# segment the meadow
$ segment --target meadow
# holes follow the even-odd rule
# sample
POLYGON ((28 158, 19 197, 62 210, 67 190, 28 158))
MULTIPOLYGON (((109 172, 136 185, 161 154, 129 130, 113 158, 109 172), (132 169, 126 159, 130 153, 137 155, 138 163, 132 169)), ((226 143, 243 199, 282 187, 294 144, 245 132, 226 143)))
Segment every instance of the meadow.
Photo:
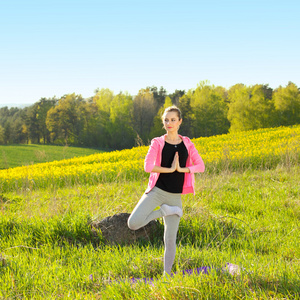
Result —
POLYGON ((206 165, 205 173, 196 175, 196 195, 183 195, 184 214, 181 220, 178 235, 178 247, 173 270, 176 274, 167 281, 162 276, 163 260, 163 243, 159 236, 155 242, 144 241, 130 246, 107 246, 99 239, 95 240, 90 227, 91 222, 121 212, 130 212, 145 190, 148 176, 143 170, 143 160, 148 147, 136 148, 8 169, 0 171, 0 240, 0 299, 7 299, 235 299, 300 299, 300 250, 299 246, 300 204, 299 170, 300 152, 299 142, 300 126, 259 130, 193 140, 206 165), (210 274, 182 276, 180 271, 208 265, 213 268, 210 274), (228 261, 241 267, 240 274, 232 275, 221 270, 228 261), (155 284, 130 283, 130 277, 155 278, 155 284))
POLYGON ((42 163, 71 158, 78 157, 104 152, 103 150, 69 146, 48 145, 36 144, 29 144, 23 145, 17 144, 19 145, 0 145, 0 169, 4 169, 22 166, 32 165, 38 163, 42 163))

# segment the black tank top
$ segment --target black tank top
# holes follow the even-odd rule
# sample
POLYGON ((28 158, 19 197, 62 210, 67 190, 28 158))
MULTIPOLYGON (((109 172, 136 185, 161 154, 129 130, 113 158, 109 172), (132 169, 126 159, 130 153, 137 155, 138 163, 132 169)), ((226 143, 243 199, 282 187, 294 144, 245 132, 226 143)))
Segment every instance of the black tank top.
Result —
MULTIPOLYGON (((180 167, 185 167, 188 156, 188 152, 183 142, 176 145, 170 144, 166 142, 162 151, 161 167, 165 167, 170 168, 171 166, 176 152, 178 152, 179 158, 179 163, 180 167)), ((156 185, 159 188, 165 191, 172 193, 182 193, 185 173, 180 173, 176 171, 172 173, 160 173, 156 185)))

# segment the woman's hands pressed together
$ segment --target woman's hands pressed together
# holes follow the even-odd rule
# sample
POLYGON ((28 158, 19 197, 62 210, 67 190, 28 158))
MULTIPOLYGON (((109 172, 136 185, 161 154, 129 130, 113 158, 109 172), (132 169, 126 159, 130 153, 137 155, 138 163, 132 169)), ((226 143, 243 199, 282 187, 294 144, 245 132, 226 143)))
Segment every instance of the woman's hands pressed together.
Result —
POLYGON ((170 168, 168 167, 154 166, 151 172, 164 173, 172 173, 176 171, 182 173, 189 173, 190 171, 190 169, 186 167, 182 168, 179 163, 179 157, 178 152, 176 152, 172 163, 170 168))
POLYGON ((172 172, 176 171, 180 173, 188 173, 190 172, 189 168, 181 168, 179 162, 179 157, 178 152, 176 152, 172 163, 171 168, 172 172))

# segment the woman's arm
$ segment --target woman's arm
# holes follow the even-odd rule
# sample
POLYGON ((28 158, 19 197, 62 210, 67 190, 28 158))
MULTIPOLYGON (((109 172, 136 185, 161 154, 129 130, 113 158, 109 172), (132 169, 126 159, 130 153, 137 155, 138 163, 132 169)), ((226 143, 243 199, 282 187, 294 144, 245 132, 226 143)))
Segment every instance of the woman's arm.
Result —
POLYGON ((152 141, 145 159, 144 165, 144 169, 146 172, 165 173, 173 173, 176 169, 175 162, 175 158, 170 168, 164 167, 163 167, 156 165, 155 164, 156 159, 159 152, 159 145, 156 139, 153 139, 152 141))
POLYGON ((150 173, 155 166, 155 162, 157 155, 157 154, 159 150, 159 145, 158 143, 154 138, 151 142, 150 146, 148 150, 148 152, 145 158, 144 164, 144 168, 145 172, 146 172, 150 173))
POLYGON ((174 167, 168 168, 166 167, 154 166, 151 172, 160 173, 172 173, 176 170, 175 169, 174 167))
POLYGON ((179 167, 177 170, 178 172, 183 173, 190 173, 190 169, 188 167, 184 167, 184 168, 179 167))
POLYGON ((175 155, 173 161, 170 168, 158 166, 155 165, 153 168, 151 172, 162 173, 172 173, 176 170, 177 164, 176 166, 178 159, 178 154, 177 157, 177 161, 176 158, 176 153, 175 155))
POLYGON ((190 153, 190 157, 192 161, 193 165, 188 167, 190 171, 190 173, 193 173, 204 172, 205 168, 205 167, 204 163, 195 146, 191 141, 192 145, 191 143, 190 153))
POLYGON ((189 140, 190 145, 188 146, 190 147, 189 151, 189 155, 193 165, 188 165, 190 166, 181 168, 179 164, 179 157, 177 151, 174 159, 176 159, 176 170, 181 173, 191 173, 204 172, 205 168, 205 166, 203 161, 196 148, 194 144, 189 140))
POLYGON ((170 168, 158 166, 159 165, 155 165, 155 161, 158 153, 159 151, 159 146, 158 142, 154 139, 152 141, 145 159, 144 166, 144 168, 146 172, 165 173, 173 173, 176 169, 176 161, 175 156, 170 168))

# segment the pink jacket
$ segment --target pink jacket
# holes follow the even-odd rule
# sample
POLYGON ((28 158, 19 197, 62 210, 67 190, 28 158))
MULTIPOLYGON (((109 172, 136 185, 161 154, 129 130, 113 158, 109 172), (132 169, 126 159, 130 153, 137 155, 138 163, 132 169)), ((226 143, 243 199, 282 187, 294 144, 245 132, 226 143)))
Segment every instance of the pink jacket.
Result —
MULTIPOLYGON (((188 137, 179 135, 183 141, 185 145, 188 152, 188 156, 186 164, 190 171, 190 173, 185 173, 185 177, 184 182, 182 194, 186 194, 191 193, 195 194, 194 187, 195 178, 194 177, 194 173, 199 172, 204 172, 205 168, 204 163, 194 145, 188 137)), ((150 175, 147 189, 146 189, 145 193, 148 193, 155 185, 158 179, 160 173, 151 172, 155 165, 161 166, 161 160, 162 150, 164 146, 166 133, 165 135, 152 139, 148 152, 145 159, 144 166, 144 170, 150 173, 150 175)))

